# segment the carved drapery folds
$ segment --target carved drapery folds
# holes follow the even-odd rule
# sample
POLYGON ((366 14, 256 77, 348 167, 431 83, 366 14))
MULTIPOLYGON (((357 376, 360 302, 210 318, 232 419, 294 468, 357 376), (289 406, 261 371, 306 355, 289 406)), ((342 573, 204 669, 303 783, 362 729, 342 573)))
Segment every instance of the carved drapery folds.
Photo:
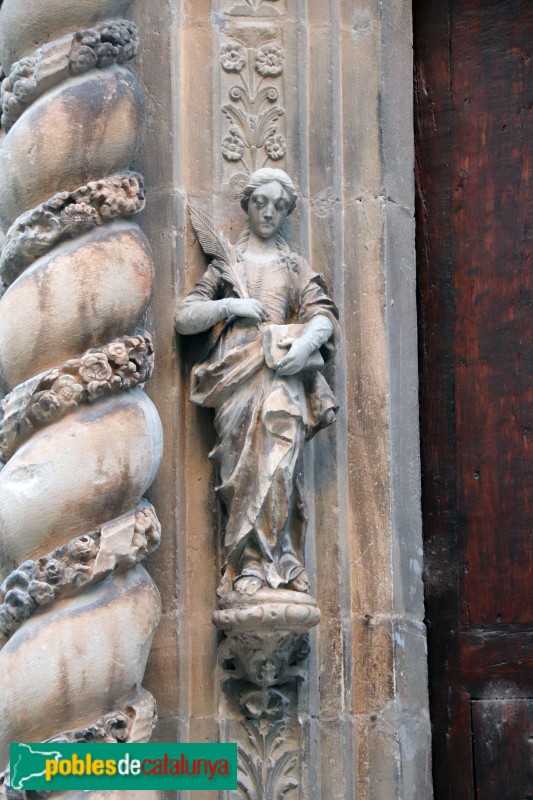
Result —
POLYGON ((53 0, 38 3, 4 0, 0 10, 0 58, 3 68, 0 150, 0 227, 5 235, 0 255, 0 601, 0 772, 8 767, 10 741, 148 742, 155 722, 155 700, 140 687, 151 642, 160 614, 159 592, 140 562, 159 544, 160 526, 154 509, 143 497, 160 465, 162 436, 158 412, 141 388, 153 369, 153 346, 142 322, 152 293, 153 265, 149 244, 131 217, 145 206, 143 179, 129 169, 141 138, 144 101, 139 83, 126 64, 138 51, 137 27, 125 18, 131 0, 100 1, 91 5, 53 0))

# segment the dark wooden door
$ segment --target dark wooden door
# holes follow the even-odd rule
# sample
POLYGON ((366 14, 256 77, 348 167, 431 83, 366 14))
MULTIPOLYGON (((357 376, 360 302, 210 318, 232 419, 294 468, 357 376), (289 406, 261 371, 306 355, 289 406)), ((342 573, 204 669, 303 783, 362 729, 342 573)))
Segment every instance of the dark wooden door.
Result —
POLYGON ((533 0, 414 0, 420 352, 422 466, 426 564, 426 591, 435 790, 436 800, 533 800, 533 73, 533 0))

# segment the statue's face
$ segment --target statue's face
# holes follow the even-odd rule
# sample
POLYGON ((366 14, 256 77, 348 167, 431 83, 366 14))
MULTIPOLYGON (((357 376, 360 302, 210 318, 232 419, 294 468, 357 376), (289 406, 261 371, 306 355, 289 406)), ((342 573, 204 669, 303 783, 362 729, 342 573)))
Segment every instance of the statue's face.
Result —
POLYGON ((248 208, 248 214, 250 226, 253 232, 261 238, 267 240, 276 236, 288 215, 290 204, 290 198, 288 194, 278 181, 273 181, 255 189, 250 198, 248 208))

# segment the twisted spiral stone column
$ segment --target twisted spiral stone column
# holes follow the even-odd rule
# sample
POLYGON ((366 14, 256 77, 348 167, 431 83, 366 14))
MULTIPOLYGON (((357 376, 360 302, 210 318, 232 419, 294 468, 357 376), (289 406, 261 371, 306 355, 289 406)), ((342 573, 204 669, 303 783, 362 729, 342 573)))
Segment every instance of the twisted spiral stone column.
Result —
POLYGON ((0 4, 0 61, 4 71, 0 143, 0 228, 6 234, 0 254, 0 397, 0 622, 0 771, 7 768, 11 741, 149 741, 155 718, 155 703, 141 685, 151 640, 160 616, 160 598, 151 578, 139 562, 159 543, 160 528, 153 508, 142 498, 157 472, 161 455, 161 425, 156 409, 141 388, 152 372, 152 343, 142 324, 152 288, 152 257, 145 237, 130 217, 145 205, 142 178, 129 169, 142 134, 143 100, 139 83, 126 64, 137 52, 136 26, 123 18, 132 0, 6 0, 0 4))

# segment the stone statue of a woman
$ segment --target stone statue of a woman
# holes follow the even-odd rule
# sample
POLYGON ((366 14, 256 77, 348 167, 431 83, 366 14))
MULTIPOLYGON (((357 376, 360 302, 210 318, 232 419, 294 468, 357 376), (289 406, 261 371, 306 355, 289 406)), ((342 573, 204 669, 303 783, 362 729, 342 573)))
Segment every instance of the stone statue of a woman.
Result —
POLYGON ((337 312, 322 280, 303 258, 292 252, 279 231, 296 204, 296 190, 287 173, 276 169, 261 169, 252 175, 242 194, 241 204, 248 216, 248 224, 235 246, 215 230, 209 217, 191 209, 191 218, 204 252, 214 257, 202 278, 179 306, 176 316, 176 330, 182 334, 193 334, 212 329, 212 344, 204 359, 192 369, 191 400, 199 405, 214 408, 217 444, 211 454, 220 478, 217 490, 224 512, 225 562, 219 596, 234 590, 250 596, 262 588, 283 588, 307 593, 310 582, 302 561, 307 509, 298 482, 299 460, 305 440, 335 420, 336 401, 319 369, 334 351, 337 312))

